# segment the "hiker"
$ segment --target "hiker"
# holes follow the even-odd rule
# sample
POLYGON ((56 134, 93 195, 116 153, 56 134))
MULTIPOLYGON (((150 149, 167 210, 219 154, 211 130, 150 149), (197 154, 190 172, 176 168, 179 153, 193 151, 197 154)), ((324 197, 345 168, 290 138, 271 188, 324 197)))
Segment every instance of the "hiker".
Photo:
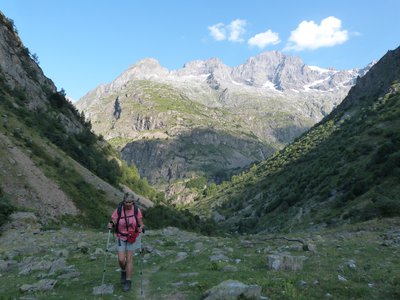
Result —
POLYGON ((116 232, 117 240, 116 244, 117 248, 118 260, 121 270, 121 282, 123 291, 129 291, 131 287, 132 281, 133 261, 134 243, 139 234, 144 231, 144 223, 143 223, 141 210, 135 204, 135 198, 133 194, 125 192, 123 200, 114 211, 111 216, 111 220, 108 224, 108 229, 114 228, 116 232))

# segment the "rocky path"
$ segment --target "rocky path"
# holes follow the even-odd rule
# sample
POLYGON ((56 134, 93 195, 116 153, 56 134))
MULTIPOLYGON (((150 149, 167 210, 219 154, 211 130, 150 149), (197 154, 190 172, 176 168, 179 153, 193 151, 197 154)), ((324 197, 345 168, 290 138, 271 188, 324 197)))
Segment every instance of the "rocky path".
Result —
MULTIPOLYGON (((138 282, 136 293, 137 297, 137 299, 156 300, 156 299, 151 298, 150 293, 150 278, 152 274, 158 271, 159 267, 155 266, 148 270, 144 271, 142 269, 142 275, 139 273, 138 282)), ((140 272, 140 265, 138 271, 138 272, 140 272)))
MULTIPOLYGON (((128 293, 123 292, 119 284, 119 272, 116 259, 114 242, 111 247, 106 269, 107 275, 105 283, 114 287, 111 291, 102 294, 102 300, 123 299, 172 300, 207 299, 227 299, 226 295, 237 294, 239 300, 242 294, 258 300, 278 297, 290 292, 294 299, 352 298, 350 291, 357 289, 361 296, 354 299, 398 299, 398 287, 391 281, 394 274, 400 274, 399 254, 400 244, 400 220, 392 220, 382 224, 377 221, 330 231, 281 238, 264 234, 226 237, 209 237, 169 227, 163 229, 146 231, 144 243, 145 254, 134 258, 134 280, 132 290, 128 293)), ((4 232, 0 237, 0 287, 2 299, 41 299, 42 295, 53 296, 57 299, 93 299, 93 288, 99 285, 103 274, 107 233, 75 227, 49 230, 42 230, 33 214, 18 212, 12 222, 1 228, 4 232)))

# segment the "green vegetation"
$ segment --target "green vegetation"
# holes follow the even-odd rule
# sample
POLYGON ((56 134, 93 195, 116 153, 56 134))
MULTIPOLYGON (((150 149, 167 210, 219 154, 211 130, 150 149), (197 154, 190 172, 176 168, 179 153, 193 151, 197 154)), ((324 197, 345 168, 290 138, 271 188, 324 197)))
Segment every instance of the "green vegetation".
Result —
POLYGON ((199 115, 209 118, 205 113, 204 107, 200 104, 196 102, 192 101, 183 95, 182 95, 180 91, 166 84, 151 82, 144 80, 139 80, 134 82, 141 91, 145 93, 155 107, 158 112, 176 111, 183 115, 199 115))
MULTIPOLYGON (((118 298, 141 299, 141 282, 146 299, 173 299, 173 295, 186 299, 202 299, 204 292, 226 280, 237 280, 249 285, 259 285, 263 296, 272 299, 292 300, 305 299, 396 299, 400 298, 400 266, 398 254, 399 240, 396 229, 400 224, 398 218, 384 221, 373 221, 343 226, 338 228, 320 230, 318 234, 304 233, 285 235, 285 237, 302 240, 314 247, 315 251, 304 251, 300 243, 279 239, 278 236, 262 234, 255 235, 216 237, 204 236, 174 229, 158 230, 149 230, 142 238, 142 245, 154 250, 142 257, 134 256, 134 270, 132 291, 125 293, 120 289, 118 267, 114 249, 106 261, 105 284, 114 284, 114 293, 110 295, 103 295, 96 298, 105 300, 118 298), (294 256, 305 256, 303 268, 297 271, 285 270, 273 270, 268 268, 268 255, 282 253, 294 256), (221 253, 227 258, 214 261, 210 258, 217 253, 221 253), (178 252, 188 254, 179 259, 178 252), (139 276, 142 267, 143 279, 139 276)), ((93 231, 80 231, 76 229, 46 231, 33 237, 37 246, 42 250, 34 255, 23 252, 13 258, 19 263, 25 260, 25 264, 15 264, 2 274, 0 288, 4 300, 29 296, 40 299, 92 299, 96 297, 92 294, 93 288, 101 285, 104 265, 104 253, 95 253, 97 248, 105 249, 107 234, 93 231), (41 261, 52 262, 62 259, 56 254, 61 250, 68 251, 65 261, 71 270, 60 270, 53 274, 45 270, 34 270, 27 274, 21 274, 21 269, 33 261, 39 266, 41 261), (44 278, 57 280, 53 290, 27 293, 18 290, 22 285, 35 283, 44 278), (59 277, 72 271, 79 272, 79 280, 59 277), (86 243, 86 248, 79 248, 77 244, 82 240, 86 243), (57 240, 50 250, 46 245, 53 240, 57 240)), ((13 246, 13 243, 0 243, 0 260, 16 253, 21 247, 21 242, 13 246)), ((111 238, 111 246, 116 241, 111 238)))
MULTIPOLYGON (((152 200, 156 203, 165 203, 165 195, 150 186, 146 178, 140 178, 139 172, 135 166, 128 166, 121 158, 119 153, 101 137, 96 136, 92 131, 92 124, 86 121, 83 113, 79 113, 71 102, 67 101, 65 91, 53 92, 50 82, 44 83, 41 88, 46 101, 41 101, 33 110, 30 105, 33 100, 26 90, 17 87, 12 89, 7 85, 3 72, 0 72, 0 95, 2 100, 0 104, 0 111, 3 118, 0 129, 5 134, 16 144, 27 152, 38 167, 42 169, 46 176, 56 182, 60 187, 74 202, 81 214, 75 217, 64 217, 60 220, 46 226, 49 228, 56 228, 61 225, 81 224, 97 228, 103 227, 115 205, 99 190, 87 182, 77 171, 67 156, 72 158, 101 178, 119 188, 119 184, 124 184, 137 193, 152 200), (57 149, 62 149, 66 156, 57 149)), ((197 229, 194 225, 199 219, 184 212, 174 212, 169 208, 168 216, 161 213, 159 218, 149 218, 149 222, 154 225, 176 223, 182 228, 197 229)), ((38 60, 37 55, 31 55, 29 49, 23 46, 20 41, 20 59, 28 77, 32 80, 37 81, 39 75, 37 66, 38 60)), ((7 216, 14 210, 10 200, 1 193, 0 198, 0 211, 3 223, 7 220, 7 216)), ((181 105, 162 97, 176 96, 172 90, 159 98, 161 106, 181 105)), ((8 26, 13 37, 19 40, 13 22, 2 16, 2 21, 8 26)), ((186 103, 186 112, 195 107, 186 103)), ((200 225, 201 230, 207 231, 206 226, 200 225)), ((153 210, 157 211, 158 207, 153 210)))
MULTIPOLYGON (((121 162, 120 154, 104 141, 101 137, 97 137, 91 130, 91 123, 86 121, 84 115, 78 112, 74 106, 65 97, 65 92, 62 90, 56 93, 49 93, 49 100, 50 106, 32 111, 25 107, 28 97, 24 91, 20 90, 10 90, 2 80, 0 91, 3 100, 0 105, 4 108, 2 111, 7 112, 10 120, 14 115, 17 120, 16 124, 27 126, 26 131, 36 131, 36 133, 45 138, 64 151, 71 157, 100 177, 111 184, 117 186, 121 183, 126 185, 144 196, 151 198, 155 198, 158 193, 147 183, 146 179, 141 179, 135 166, 127 167, 126 163, 121 162), (65 117, 79 122, 73 132, 67 132, 65 121, 65 117)), ((5 130, 13 130, 11 124, 3 123, 5 130)), ((16 138, 21 137, 19 133, 13 134, 16 138)), ((28 148, 35 145, 26 144, 28 148)))
POLYGON ((0 226, 4 225, 8 220, 9 219, 9 215, 15 211, 16 209, 10 202, 8 198, 3 194, 1 187, 0 188, 0 226))
MULTIPOLYGON (((119 154, 103 140, 92 133, 90 122, 86 122, 83 114, 79 113, 71 103, 65 99, 65 92, 50 93, 43 87, 48 96, 49 104, 32 109, 28 108, 29 98, 26 92, 17 88, 13 90, 10 89, 1 74, 0 79, 0 111, 2 118, 0 125, 0 131, 11 139, 17 145, 26 151, 37 166, 43 170, 47 177, 57 182, 59 186, 74 202, 77 208, 81 211, 81 215, 74 217, 66 217, 60 220, 61 224, 69 224, 76 223, 98 228, 103 227, 109 218, 110 212, 115 208, 115 204, 108 199, 96 188, 87 182, 73 167, 66 154, 109 183, 117 187, 122 183, 128 186, 139 194, 152 199, 163 199, 163 195, 152 188, 145 178, 141 178, 135 166, 129 167, 122 161, 119 154), (75 128, 66 130, 72 123, 75 128), (59 151, 56 147, 63 150, 65 154, 59 151)), ((7 216, 14 211, 13 200, 1 193, 0 198, 0 211, 2 224, 7 220, 7 216)))
MULTIPOLYGON (((262 288, 262 294, 272 299, 323 299, 327 294, 331 294, 336 299, 392 299, 396 299, 400 294, 399 276, 395 275, 399 269, 399 265, 393 252, 393 248, 388 248, 376 245, 373 241, 379 240, 377 232, 363 232, 368 225, 359 228, 347 228, 350 232, 340 230, 320 232, 319 240, 316 244, 319 253, 304 252, 297 249, 299 245, 294 243, 288 245, 281 241, 263 241, 263 236, 250 236, 238 238, 227 238, 209 241, 213 246, 217 244, 220 248, 230 248, 231 252, 224 253, 232 259, 226 262, 222 261, 210 262, 209 257, 212 252, 209 248, 180 262, 169 263, 164 259, 157 259, 158 270, 152 277, 152 288, 163 287, 158 290, 153 290, 152 295, 155 298, 174 293, 177 289, 189 299, 200 299, 203 292, 222 281, 230 279, 238 280, 246 284, 259 284, 262 288), (294 255, 305 255, 307 259, 303 270, 297 272, 268 270, 266 256, 275 250, 283 248, 288 249, 294 255), (237 269, 236 273, 223 271, 225 267, 234 265, 237 269), (198 271, 198 276, 180 278, 180 274, 191 274, 198 271), (356 260, 356 266, 353 270, 347 263, 351 260, 356 260), (171 282, 171 278, 175 278, 172 282, 182 282, 187 283, 175 287, 171 282), (242 259, 240 263, 233 264, 233 258, 242 259), (345 283, 337 279, 339 275, 347 279, 345 283), (349 238, 341 239, 342 234, 347 234, 349 238), (191 287, 192 282, 198 283, 191 287), (373 256, 377 260, 370 260, 373 256), (380 251, 385 253, 382 257, 380 251), (386 257, 384 261, 379 258, 386 257)), ((186 250, 194 251, 193 246, 185 245, 186 250)))
POLYGON ((216 223, 210 219, 206 220, 202 219, 198 216, 191 213, 187 210, 183 209, 181 210, 164 205, 159 205, 149 208, 144 211, 144 218, 147 226, 154 229, 158 229, 170 226, 179 228, 183 230, 187 230, 200 233, 207 235, 221 233, 216 223))
POLYGON ((188 188, 192 188, 196 189, 203 190, 207 183, 207 179, 205 177, 201 176, 200 177, 194 178, 188 181, 185 186, 188 188))
POLYGON ((217 186, 217 191, 196 203, 192 210, 210 211, 210 207, 218 205, 218 211, 228 217, 236 211, 241 211, 236 220, 230 219, 225 224, 228 228, 242 232, 255 232, 265 230, 297 230, 318 224, 332 225, 345 222, 355 222, 375 218, 400 216, 400 202, 398 198, 400 191, 398 180, 400 176, 400 101, 400 84, 395 82, 391 87, 389 93, 375 98, 365 98, 351 116, 344 111, 338 110, 329 118, 314 127, 291 144, 247 172, 232 177, 230 183, 217 186), (247 213, 244 208, 249 205, 256 214, 247 213))

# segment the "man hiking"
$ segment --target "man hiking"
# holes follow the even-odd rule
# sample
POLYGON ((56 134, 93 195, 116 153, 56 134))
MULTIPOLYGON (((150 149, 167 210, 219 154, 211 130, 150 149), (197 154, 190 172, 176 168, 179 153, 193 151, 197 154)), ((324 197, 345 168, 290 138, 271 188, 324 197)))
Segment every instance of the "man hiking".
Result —
POLYGON ((125 192, 123 200, 114 211, 111 216, 111 220, 108 225, 109 230, 115 227, 117 239, 116 244, 119 264, 121 269, 121 282, 123 291, 127 292, 131 289, 132 281, 133 261, 134 243, 139 235, 144 229, 144 225, 140 208, 134 204, 135 198, 133 194, 125 192))

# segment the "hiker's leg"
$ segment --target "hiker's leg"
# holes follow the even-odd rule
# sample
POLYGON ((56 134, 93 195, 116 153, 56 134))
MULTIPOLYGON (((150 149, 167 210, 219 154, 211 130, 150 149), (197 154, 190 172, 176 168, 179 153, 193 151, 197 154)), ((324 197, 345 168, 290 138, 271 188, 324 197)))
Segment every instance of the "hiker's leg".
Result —
POLYGON ((133 251, 127 251, 126 254, 126 278, 127 280, 131 280, 132 276, 133 268, 133 251))
POLYGON ((117 241, 117 248, 118 262, 121 269, 122 270, 126 270, 126 249, 125 251, 126 246, 126 242, 122 241, 119 238, 117 241))
POLYGON ((127 262, 125 252, 118 252, 118 262, 121 269, 122 270, 126 270, 126 264, 127 262))

